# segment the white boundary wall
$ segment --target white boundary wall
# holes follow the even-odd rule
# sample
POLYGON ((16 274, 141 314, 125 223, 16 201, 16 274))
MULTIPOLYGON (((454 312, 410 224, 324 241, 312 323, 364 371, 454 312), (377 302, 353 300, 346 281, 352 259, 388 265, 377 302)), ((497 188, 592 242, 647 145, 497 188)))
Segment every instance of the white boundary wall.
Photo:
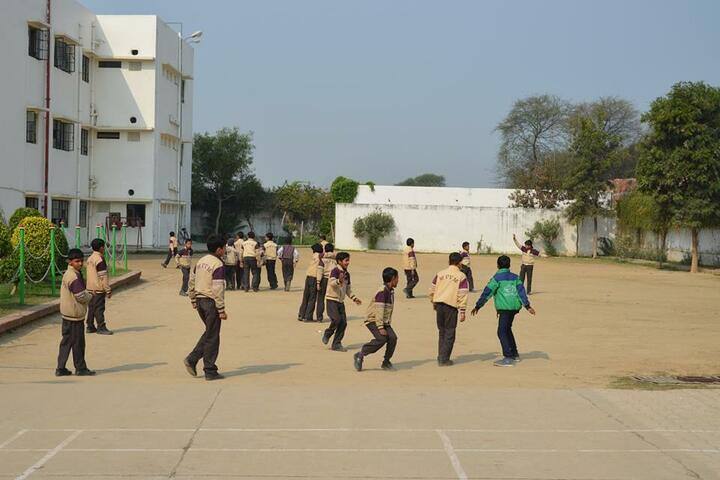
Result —
MULTIPOLYGON (((575 255, 579 248, 579 255, 590 255, 592 251, 592 220, 586 220, 579 228, 567 222, 559 210, 511 208, 508 197, 514 191, 509 189, 477 189, 457 188, 376 186, 374 192, 367 186, 360 186, 355 202, 351 204, 336 204, 336 248, 352 250, 362 250, 367 248, 367 241, 357 239, 353 232, 353 223, 355 219, 377 210, 392 214, 396 224, 395 231, 379 241, 378 248, 385 250, 401 250, 408 236, 416 240, 416 249, 421 252, 448 252, 458 250, 463 241, 470 241, 472 253, 476 251, 477 243, 482 241, 483 247, 489 246, 493 252, 514 253, 518 251, 511 238, 515 233, 522 242, 526 231, 531 229, 536 221, 556 217, 560 220, 562 232, 555 245, 560 255, 575 255)), ((720 230, 702 230, 700 237, 700 249, 703 262, 710 264, 720 261, 720 230)), ((678 261, 690 250, 690 235, 688 231, 676 230, 669 233, 667 241, 668 255, 671 260, 678 261)), ((599 218, 599 237, 615 238, 615 220, 599 218)), ((538 247, 542 249, 542 245, 536 241, 538 247)))

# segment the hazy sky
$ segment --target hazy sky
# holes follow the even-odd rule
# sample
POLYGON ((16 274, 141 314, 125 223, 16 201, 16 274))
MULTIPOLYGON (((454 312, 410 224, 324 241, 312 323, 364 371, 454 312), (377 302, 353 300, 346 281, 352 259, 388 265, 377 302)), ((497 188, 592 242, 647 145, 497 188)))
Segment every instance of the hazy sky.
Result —
POLYGON ((307 180, 327 186, 338 174, 387 185, 427 171, 445 175, 450 186, 493 186, 499 137, 493 130, 519 97, 548 92, 577 102, 609 94, 626 97, 642 110, 679 80, 700 80, 720 85, 720 0, 507 1, 343 0, 240 1, 236 0, 80 0, 96 13, 157 14, 167 21, 183 21, 185 31, 204 30, 203 42, 196 47, 195 80, 195 131, 212 131, 227 125, 255 131, 255 171, 265 185, 281 184, 285 180, 307 180))

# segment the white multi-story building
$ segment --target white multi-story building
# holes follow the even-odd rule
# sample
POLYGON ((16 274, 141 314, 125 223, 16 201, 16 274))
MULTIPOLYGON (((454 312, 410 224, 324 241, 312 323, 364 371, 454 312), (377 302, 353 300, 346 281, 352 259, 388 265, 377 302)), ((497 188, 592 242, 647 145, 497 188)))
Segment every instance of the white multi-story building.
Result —
POLYGON ((3 72, 0 78, 0 204, 7 217, 18 207, 29 206, 37 208, 56 223, 63 221, 70 229, 79 224, 84 242, 94 237, 95 226, 119 219, 128 223, 128 243, 164 247, 169 231, 184 227, 190 230, 190 202, 192 151, 193 49, 177 32, 156 16, 96 15, 74 0, 3 0, 0 18, 0 38, 5 46, 0 55, 3 72))

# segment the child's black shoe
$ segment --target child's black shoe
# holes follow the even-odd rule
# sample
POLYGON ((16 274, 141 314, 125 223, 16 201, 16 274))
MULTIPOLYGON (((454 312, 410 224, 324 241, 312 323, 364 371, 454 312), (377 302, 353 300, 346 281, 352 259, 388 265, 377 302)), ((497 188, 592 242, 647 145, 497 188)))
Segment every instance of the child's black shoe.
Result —
POLYGON ((220 380, 226 378, 221 374, 220 374, 216 372, 214 373, 206 373, 204 378, 208 381, 220 380))
POLYGON ((77 370, 75 374, 77 376, 92 376, 96 375, 96 372, 91 370, 87 368, 84 369, 78 370, 77 370))
POLYGON ((358 372, 362 370, 363 362, 363 358, 360 353, 361 352, 358 352, 353 355, 354 360, 354 366, 355 368, 358 372))
POLYGON ((55 376, 59 377, 66 376, 71 376, 72 374, 72 372, 66 368, 61 368, 63 369, 56 369, 55 374, 55 376))
POLYGON ((187 371, 191 376, 196 377, 197 375, 196 365, 192 364, 188 358, 184 358, 184 367, 185 365, 187 371))
POLYGON ((393 364, 388 360, 384 360, 381 366, 382 369, 385 370, 395 370, 395 368, 393 364))

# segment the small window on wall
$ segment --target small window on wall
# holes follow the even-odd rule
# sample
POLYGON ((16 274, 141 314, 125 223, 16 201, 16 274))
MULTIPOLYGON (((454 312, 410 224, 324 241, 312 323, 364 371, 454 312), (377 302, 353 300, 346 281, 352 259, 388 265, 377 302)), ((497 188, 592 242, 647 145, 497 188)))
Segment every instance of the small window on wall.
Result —
POLYGON ((145 226, 146 204, 135 204, 127 203, 127 217, 128 225, 132 227, 145 226))
POLYGON ((98 63, 98 67, 101 68, 121 68, 122 66, 122 62, 120 61, 99 61, 98 63))
POLYGON ((127 141, 130 142, 139 142, 140 140, 140 132, 127 132, 127 141))
POLYGON ((181 82, 181 103, 185 103, 185 95, 186 81, 183 79, 181 82))
POLYGON ((97 138, 100 139, 119 139, 120 137, 120 132, 103 131, 99 131, 98 133, 97 131, 97 138))
POLYGON ((81 129, 81 144, 80 151, 81 155, 87 156, 88 155, 89 147, 89 131, 86 129, 81 129))
POLYGON ((141 71, 142 69, 142 63, 133 61, 134 62, 129 62, 128 67, 129 70, 132 71, 141 71))
POLYGON ((55 45, 54 66, 67 73, 73 73, 75 70, 75 45, 67 42, 58 36, 55 40, 55 45))
POLYGON ((83 55, 82 60, 82 79, 84 82, 89 83, 90 67, 90 59, 87 55, 83 55))
POLYGON ((39 199, 36 197, 26 197, 25 200, 25 206, 28 208, 33 208, 37 210, 39 209, 39 199))
POLYGON ((66 151, 74 151, 74 123, 66 122, 59 120, 53 120, 53 148, 66 151))
POLYGON ((26 111, 26 142, 34 144, 37 143, 37 112, 33 111, 26 111))
POLYGON ((69 218, 69 200, 52 200, 52 222, 56 225, 60 225, 61 222, 68 226, 69 218))
POLYGON ((28 30, 29 37, 28 50, 28 55, 39 60, 46 60, 47 58, 49 47, 48 45, 49 41, 49 32, 45 29, 40 29, 29 25, 28 30))
POLYGON ((80 200, 79 205, 79 214, 78 225, 81 227, 87 227, 87 201, 80 200))

